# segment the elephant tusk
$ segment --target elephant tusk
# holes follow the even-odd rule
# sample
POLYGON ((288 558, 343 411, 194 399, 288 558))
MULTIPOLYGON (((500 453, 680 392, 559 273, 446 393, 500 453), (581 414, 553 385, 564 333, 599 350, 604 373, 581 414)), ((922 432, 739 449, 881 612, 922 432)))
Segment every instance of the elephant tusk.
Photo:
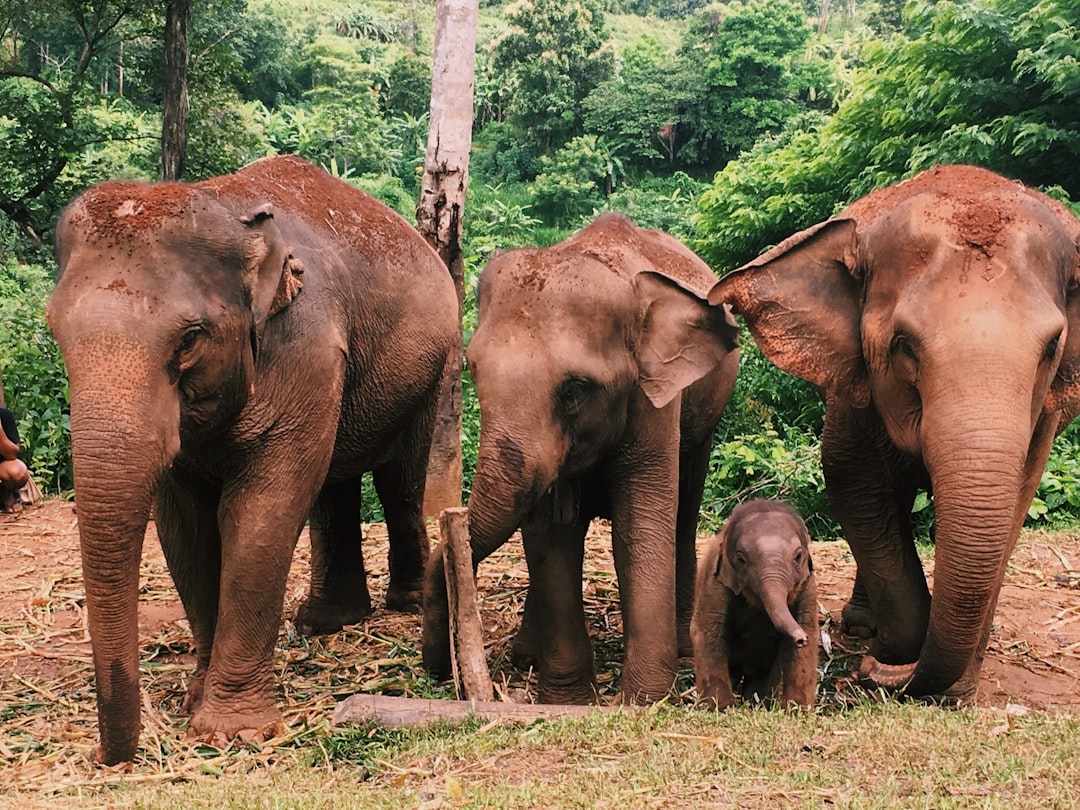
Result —
POLYGON ((895 665, 883 664, 871 655, 865 655, 859 667, 859 680, 863 685, 871 687, 879 687, 902 692, 911 681, 917 666, 917 661, 909 664, 895 665))

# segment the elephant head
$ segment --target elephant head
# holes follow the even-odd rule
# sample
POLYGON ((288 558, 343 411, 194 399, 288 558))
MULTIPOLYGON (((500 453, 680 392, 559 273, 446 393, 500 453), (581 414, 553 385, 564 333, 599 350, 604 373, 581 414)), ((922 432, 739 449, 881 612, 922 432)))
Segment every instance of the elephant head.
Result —
POLYGON ((1053 437, 1080 407, 1080 299, 1077 295, 1079 222, 1064 206, 1015 182, 970 166, 940 167, 859 200, 835 218, 802 232, 719 281, 709 299, 741 312, 763 353, 784 370, 814 383, 826 393, 826 426, 822 450, 830 499, 855 554, 877 623, 877 638, 862 671, 869 680, 916 695, 941 694, 963 678, 973 688, 1007 562, 1043 470, 1053 437), (912 501, 895 488, 898 470, 908 463, 929 477, 934 499, 937 550, 932 601, 910 536, 902 537, 912 501))
POLYGON ((561 487, 611 454, 627 432, 631 398, 645 395, 655 408, 663 408, 691 384, 709 372, 735 345, 734 327, 676 281, 659 273, 640 273, 629 279, 612 272, 606 265, 584 254, 561 259, 553 266, 537 251, 516 251, 494 260, 484 272, 479 289, 479 326, 468 346, 467 359, 480 402, 483 427, 470 503, 470 528, 474 542, 486 551, 500 546, 520 524, 524 516, 553 487, 554 507, 570 521, 575 493, 561 487))
POLYGON ((809 537, 804 523, 795 510, 785 504, 774 501, 751 501, 737 508, 725 524, 718 541, 723 547, 723 553, 717 557, 712 576, 733 594, 740 597, 753 607, 765 610, 777 632, 787 636, 798 647, 804 647, 809 640, 807 633, 792 615, 791 608, 798 600, 813 570, 809 547, 809 537))
POLYGON ((212 442, 252 396, 256 357, 267 320, 300 292, 301 268, 275 226, 272 207, 256 204, 242 211, 227 210, 215 195, 193 186, 107 183, 87 191, 68 207, 56 228, 60 278, 47 306, 46 316, 63 354, 70 384, 72 445, 83 567, 95 665, 101 746, 95 755, 107 764, 128 760, 135 754, 139 731, 137 604, 140 553, 156 484, 181 450, 212 442))

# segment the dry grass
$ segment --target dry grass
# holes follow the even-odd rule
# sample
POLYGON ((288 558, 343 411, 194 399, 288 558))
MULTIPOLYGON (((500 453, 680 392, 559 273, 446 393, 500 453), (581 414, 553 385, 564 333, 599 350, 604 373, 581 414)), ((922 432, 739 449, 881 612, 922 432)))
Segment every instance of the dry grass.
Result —
MULTIPOLYGON (((819 710, 802 716, 747 708, 716 715, 675 706, 544 723, 494 723, 405 731, 331 728, 329 719, 336 700, 355 692, 449 698, 451 687, 430 682, 419 665, 419 618, 378 611, 368 622, 327 637, 306 640, 285 621, 274 660, 288 733, 263 745, 236 743, 223 750, 188 741, 179 707, 193 663, 191 641, 155 539, 148 538, 142 571, 141 616, 144 728, 138 760, 132 769, 97 769, 86 759, 96 739, 96 714, 74 519, 68 505, 51 501, 42 509, 0 525, 0 805, 27 808, 65 806, 331 807, 472 806, 550 807, 1013 806, 1019 802, 1048 807, 1076 807, 1073 785, 1080 784, 1076 680, 1080 671, 1080 591, 1075 590, 1080 538, 1072 534, 1028 534, 1014 557, 983 679, 984 708, 961 712, 896 702, 863 692, 850 678, 862 647, 837 633, 830 620, 846 595, 854 567, 843 543, 814 544, 829 651, 823 655, 819 710)), ((512 543, 481 567, 479 584, 493 676, 503 693, 528 697, 534 684, 506 661, 527 584, 519 544, 512 543)), ((597 652, 601 699, 614 697, 622 648, 619 608, 605 526, 591 533, 584 592, 597 652)), ((366 546, 375 598, 385 591, 384 529, 374 526, 366 546)), ((290 579, 285 616, 291 616, 306 587, 306 542, 301 543, 290 579)), ((691 690, 692 671, 684 666, 679 687, 691 690)))

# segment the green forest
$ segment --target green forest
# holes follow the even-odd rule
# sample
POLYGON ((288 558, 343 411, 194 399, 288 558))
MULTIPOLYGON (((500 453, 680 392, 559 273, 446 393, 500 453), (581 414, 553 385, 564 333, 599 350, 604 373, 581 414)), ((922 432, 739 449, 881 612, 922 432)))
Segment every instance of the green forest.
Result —
MULTIPOLYGON (((733 0, 725 5, 686 0, 481 0, 475 85, 473 139, 464 227, 467 290, 465 337, 476 317, 470 291, 485 261, 498 248, 554 244, 604 211, 622 211, 642 226, 662 229, 684 240, 721 275, 868 192, 940 163, 973 163, 1033 185, 1080 209, 1080 0, 975 0, 971 2, 876 0, 733 0)), ((72 486, 65 372, 42 315, 55 273, 51 234, 64 205, 86 187, 109 178, 157 180, 161 163, 165 5, 151 0, 0 0, 0 367, 7 404, 18 418, 27 463, 44 491, 68 495, 72 486)), ((223 0, 191 0, 188 137, 182 179, 193 181, 229 172, 268 154, 297 153, 414 219, 427 141, 435 4, 418 0, 223 0)), ((811 387, 771 367, 746 336, 740 380, 716 439, 702 514, 710 526, 748 496, 778 496, 792 500, 818 534, 835 533, 817 455, 823 408, 811 387)), ((1080 518, 1080 427, 1060 436, 1029 514, 1029 524, 1073 524, 1080 518)), ((479 432, 477 408, 465 385, 466 489, 479 432)), ((914 506, 928 526, 931 502, 921 495, 914 506)))

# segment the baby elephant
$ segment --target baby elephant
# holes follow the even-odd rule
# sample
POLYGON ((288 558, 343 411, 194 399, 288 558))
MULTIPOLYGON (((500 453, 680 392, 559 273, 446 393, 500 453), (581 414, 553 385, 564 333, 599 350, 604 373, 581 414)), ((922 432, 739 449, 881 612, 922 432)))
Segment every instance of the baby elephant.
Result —
POLYGON ((812 707, 815 700, 819 636, 817 620, 817 590, 809 549, 809 537, 804 522, 793 508, 779 501, 757 500, 739 505, 710 544, 699 567, 691 629, 699 701, 714 703, 720 710, 734 704, 736 690, 744 696, 812 707))

